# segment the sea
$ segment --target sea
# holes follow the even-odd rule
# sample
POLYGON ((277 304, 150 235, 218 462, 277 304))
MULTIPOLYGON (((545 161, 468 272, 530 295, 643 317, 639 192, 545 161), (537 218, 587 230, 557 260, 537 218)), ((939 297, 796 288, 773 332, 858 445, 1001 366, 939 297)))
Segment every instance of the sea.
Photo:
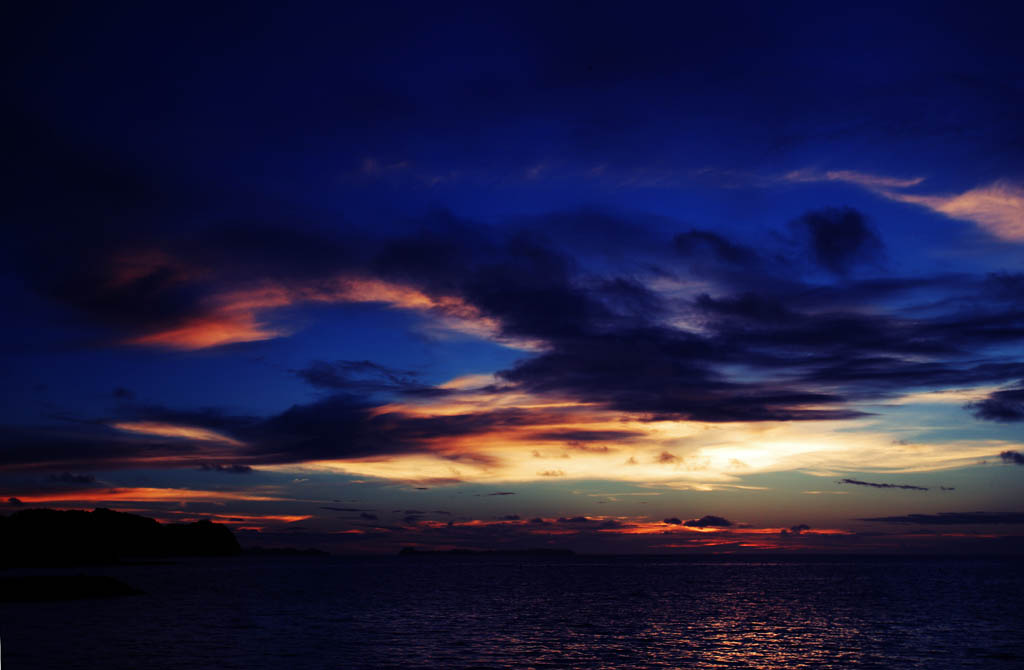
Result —
POLYGON ((157 565, 122 565, 50 572, 108 575, 144 592, 140 595, 68 601, 0 604, 0 667, 4 670, 284 669, 531 668, 871 668, 1000 669, 1024 668, 1024 562, 1019 558, 870 558, 702 559, 659 556, 427 556, 366 557, 268 556, 183 560, 157 565))

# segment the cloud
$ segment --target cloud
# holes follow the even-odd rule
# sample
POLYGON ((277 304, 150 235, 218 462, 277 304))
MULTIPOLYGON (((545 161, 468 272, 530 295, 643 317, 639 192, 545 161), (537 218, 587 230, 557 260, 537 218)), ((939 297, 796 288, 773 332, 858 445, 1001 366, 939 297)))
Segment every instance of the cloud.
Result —
POLYGON ((73 474, 68 472, 64 472, 59 474, 54 474, 49 476, 49 481, 65 484, 92 484, 96 483, 96 479, 94 475, 90 474, 73 474))
POLYGON ((839 481, 838 483, 842 483, 876 488, 891 489, 898 489, 924 491, 928 491, 930 489, 924 487, 900 484, 880 483, 867 482, 853 479, 846 478, 839 481))
POLYGON ((732 522, 722 517, 711 515, 706 515, 698 519, 692 519, 687 521, 682 525, 689 527, 705 528, 712 527, 729 527, 734 526, 732 522))
POLYGON ((800 524, 789 527, 788 529, 782 529, 779 534, 786 535, 792 534, 796 535, 800 535, 806 531, 811 530, 810 526, 806 524, 800 524))
MULTIPOLYGON (((557 430, 534 433, 531 437, 540 440, 563 441, 580 443, 594 441, 620 441, 635 437, 640 437, 644 434, 636 431, 614 430, 557 430)), ((586 445, 570 445, 583 450, 594 448, 586 445)))
POLYGON ((682 525, 683 522, 677 517, 664 518, 663 523, 671 525, 682 525))
POLYGON ((234 474, 248 474, 254 472, 253 468, 247 465, 235 464, 204 463, 199 466, 199 470, 207 471, 224 472, 234 474))
MULTIPOLYGON (((214 410, 177 410, 117 403, 116 418, 102 418, 108 428, 14 429, 0 443, 9 464, 61 470, 104 464, 117 468, 144 462, 157 467, 195 467, 199 463, 257 465, 314 462, 418 484, 487 477, 496 482, 551 476, 582 477, 601 471, 599 458, 629 447, 630 478, 651 477, 655 460, 687 486, 709 460, 710 444, 673 442, 698 423, 713 424, 741 443, 756 425, 851 421, 868 417, 866 403, 906 396, 914 390, 1003 383, 1024 378, 1024 364, 1001 355, 1024 332, 1023 277, 1010 273, 859 280, 842 275, 876 252, 877 236, 854 209, 809 211, 795 224, 819 264, 835 276, 806 281, 783 261, 787 250, 698 229, 651 239, 674 240, 674 250, 628 268, 599 263, 567 243, 574 235, 545 235, 541 224, 487 227, 440 212, 406 229, 370 234, 344 228, 334 237, 265 226, 244 238, 212 228, 191 241, 170 239, 166 251, 129 254, 117 244, 66 299, 99 321, 130 333, 164 332, 175 323, 227 309, 262 316, 295 305, 368 301, 421 314, 425 322, 460 323, 494 342, 533 342, 517 362, 494 375, 433 386, 412 372, 365 360, 315 361, 292 372, 325 394, 265 416, 234 416, 214 410), (570 463, 519 465, 519 447, 546 456, 540 441, 565 442, 559 455, 572 451, 570 463), (156 314, 133 314, 149 296, 160 304, 156 314)), ((637 226, 626 216, 606 214, 601 225, 626 237, 637 226)), ((596 215, 578 212, 561 215, 560 231, 583 227, 596 215)), ((703 485, 731 475, 716 464, 703 485)), ((1005 416, 1011 395, 993 395, 1005 416)), ((751 467, 770 467, 784 457, 772 456, 751 467)))
POLYGON ((917 195, 886 190, 880 191, 884 196, 897 201, 916 204, 955 219, 971 221, 994 236, 1001 239, 1015 242, 1024 240, 1024 189, 1020 185, 1005 181, 997 181, 987 185, 974 188, 959 194, 941 195, 917 195))
POLYGON ((993 392, 989 396, 982 400, 966 404, 965 408, 972 412, 976 418, 990 421, 1003 422, 1013 422, 1024 421, 1024 387, 1017 387, 993 392))
POLYGON ((1010 463, 1018 465, 1024 465, 1024 455, 1017 451, 1007 450, 999 454, 1002 461, 1006 463, 1010 463))
POLYGON ((921 177, 903 179, 845 170, 825 171, 804 169, 787 173, 779 181, 794 183, 833 181, 855 184, 888 199, 920 206, 955 219, 972 222, 998 238, 1010 241, 1024 241, 1024 189, 1019 184, 1005 180, 1000 180, 959 193, 936 195, 909 193, 904 190, 921 185, 925 179, 921 177))
POLYGON ((964 513, 912 514, 901 516, 894 516, 859 519, 863 521, 872 521, 890 523, 900 523, 930 525, 960 525, 983 524, 1024 524, 1024 513, 999 513, 977 512, 968 512, 964 513))
POLYGON ((314 361, 306 368, 295 371, 295 374, 316 388, 353 393, 391 392, 407 395, 447 395, 451 390, 427 385, 417 380, 418 374, 413 371, 398 370, 366 360, 358 361, 347 361, 343 360, 331 363, 323 361, 314 361))
POLYGON ((846 275, 856 262, 873 260, 882 252, 882 243, 875 233, 870 229, 861 213, 851 208, 829 209, 808 212, 794 222, 793 227, 808 238, 808 243, 814 258, 822 267, 838 275, 846 275))
POLYGON ((906 178, 900 178, 848 170, 831 170, 823 171, 812 169, 803 169, 790 172, 781 177, 780 181, 795 183, 804 183, 828 181, 849 183, 872 189, 908 188, 918 185, 924 181, 924 177, 906 178))

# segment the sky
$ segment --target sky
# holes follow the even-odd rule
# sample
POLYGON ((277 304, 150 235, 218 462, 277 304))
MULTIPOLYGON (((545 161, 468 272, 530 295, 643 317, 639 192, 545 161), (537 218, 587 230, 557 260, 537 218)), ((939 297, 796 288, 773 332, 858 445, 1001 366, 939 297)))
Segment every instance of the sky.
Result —
POLYGON ((1024 125, 1024 67, 1011 6, 932 2, 833 7, 815 3, 611 4, 563 3, 40 4, 7 8, 4 67, 7 162, 0 289, 5 325, 0 331, 0 502, 6 514, 29 507, 119 509, 171 522, 208 519, 229 525, 245 545, 315 547, 341 553, 391 553, 402 547, 495 549, 562 548, 601 553, 816 551, 882 553, 1024 553, 1024 125))

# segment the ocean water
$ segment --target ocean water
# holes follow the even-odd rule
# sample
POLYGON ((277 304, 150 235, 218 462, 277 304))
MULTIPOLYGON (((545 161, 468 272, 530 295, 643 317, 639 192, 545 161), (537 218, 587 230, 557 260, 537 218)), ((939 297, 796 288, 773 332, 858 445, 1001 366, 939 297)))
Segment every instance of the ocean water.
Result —
POLYGON ((1024 572, 1019 559, 898 559, 759 562, 704 562, 663 557, 596 557, 398 556, 378 558, 272 557, 188 560, 169 565, 92 568, 87 573, 110 575, 146 592, 140 596, 52 603, 0 604, 0 661, 4 670, 280 669, 475 668, 1024 668, 1024 572))

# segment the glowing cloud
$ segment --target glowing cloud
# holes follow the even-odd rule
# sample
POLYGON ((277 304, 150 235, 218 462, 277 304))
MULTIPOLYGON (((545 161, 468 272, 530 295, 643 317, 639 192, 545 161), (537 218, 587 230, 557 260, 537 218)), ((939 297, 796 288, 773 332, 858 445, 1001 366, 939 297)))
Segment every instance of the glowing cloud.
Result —
POLYGON ((787 173, 781 177, 781 181, 795 183, 808 183, 828 181, 850 183, 870 189, 897 188, 907 188, 918 185, 924 181, 924 177, 907 178, 905 179, 847 170, 840 170, 820 171, 812 169, 802 169, 787 173))
POLYGON ((380 303, 392 308, 415 311, 428 318, 429 330, 434 333, 459 332, 524 350, 542 349, 541 343, 501 336, 500 322, 482 314, 479 309, 456 296, 432 296, 413 286, 366 277, 340 276, 331 279, 305 284, 288 284, 267 281, 247 288, 215 294, 205 301, 204 313, 168 328, 127 339, 126 344, 185 350, 196 350, 238 343, 268 340, 289 335, 291 331, 269 325, 260 318, 262 313, 279 308, 312 303, 380 303))
POLYGON ((846 170, 822 171, 807 168, 793 171, 782 176, 778 181, 794 183, 837 182, 855 184, 887 199, 921 206, 955 219, 973 222, 988 232, 1001 239, 1012 241, 1024 241, 1024 187, 1002 180, 974 188, 959 194, 923 195, 902 192, 898 190, 916 186, 925 181, 923 177, 908 178, 904 179, 846 170))
POLYGON ((1024 240, 1024 188, 1004 181, 998 181, 989 185, 975 188, 959 194, 937 196, 933 195, 919 195, 900 193, 887 190, 879 191, 882 195, 893 200, 919 205, 952 218, 974 222, 988 232, 1003 240, 1018 241, 1024 240))
POLYGON ((241 447, 245 444, 227 436, 208 429, 192 426, 188 426, 149 421, 140 421, 138 422, 118 422, 110 425, 115 429, 139 434, 178 438, 208 442, 216 442, 241 447))
POLYGON ((32 494, 19 494, 16 498, 26 503, 75 502, 91 503, 123 501, 134 502, 218 502, 230 500, 241 501, 273 501, 281 498, 254 492, 234 491, 213 491, 177 488, 132 487, 128 488, 94 489, 86 490, 43 492, 32 494))

